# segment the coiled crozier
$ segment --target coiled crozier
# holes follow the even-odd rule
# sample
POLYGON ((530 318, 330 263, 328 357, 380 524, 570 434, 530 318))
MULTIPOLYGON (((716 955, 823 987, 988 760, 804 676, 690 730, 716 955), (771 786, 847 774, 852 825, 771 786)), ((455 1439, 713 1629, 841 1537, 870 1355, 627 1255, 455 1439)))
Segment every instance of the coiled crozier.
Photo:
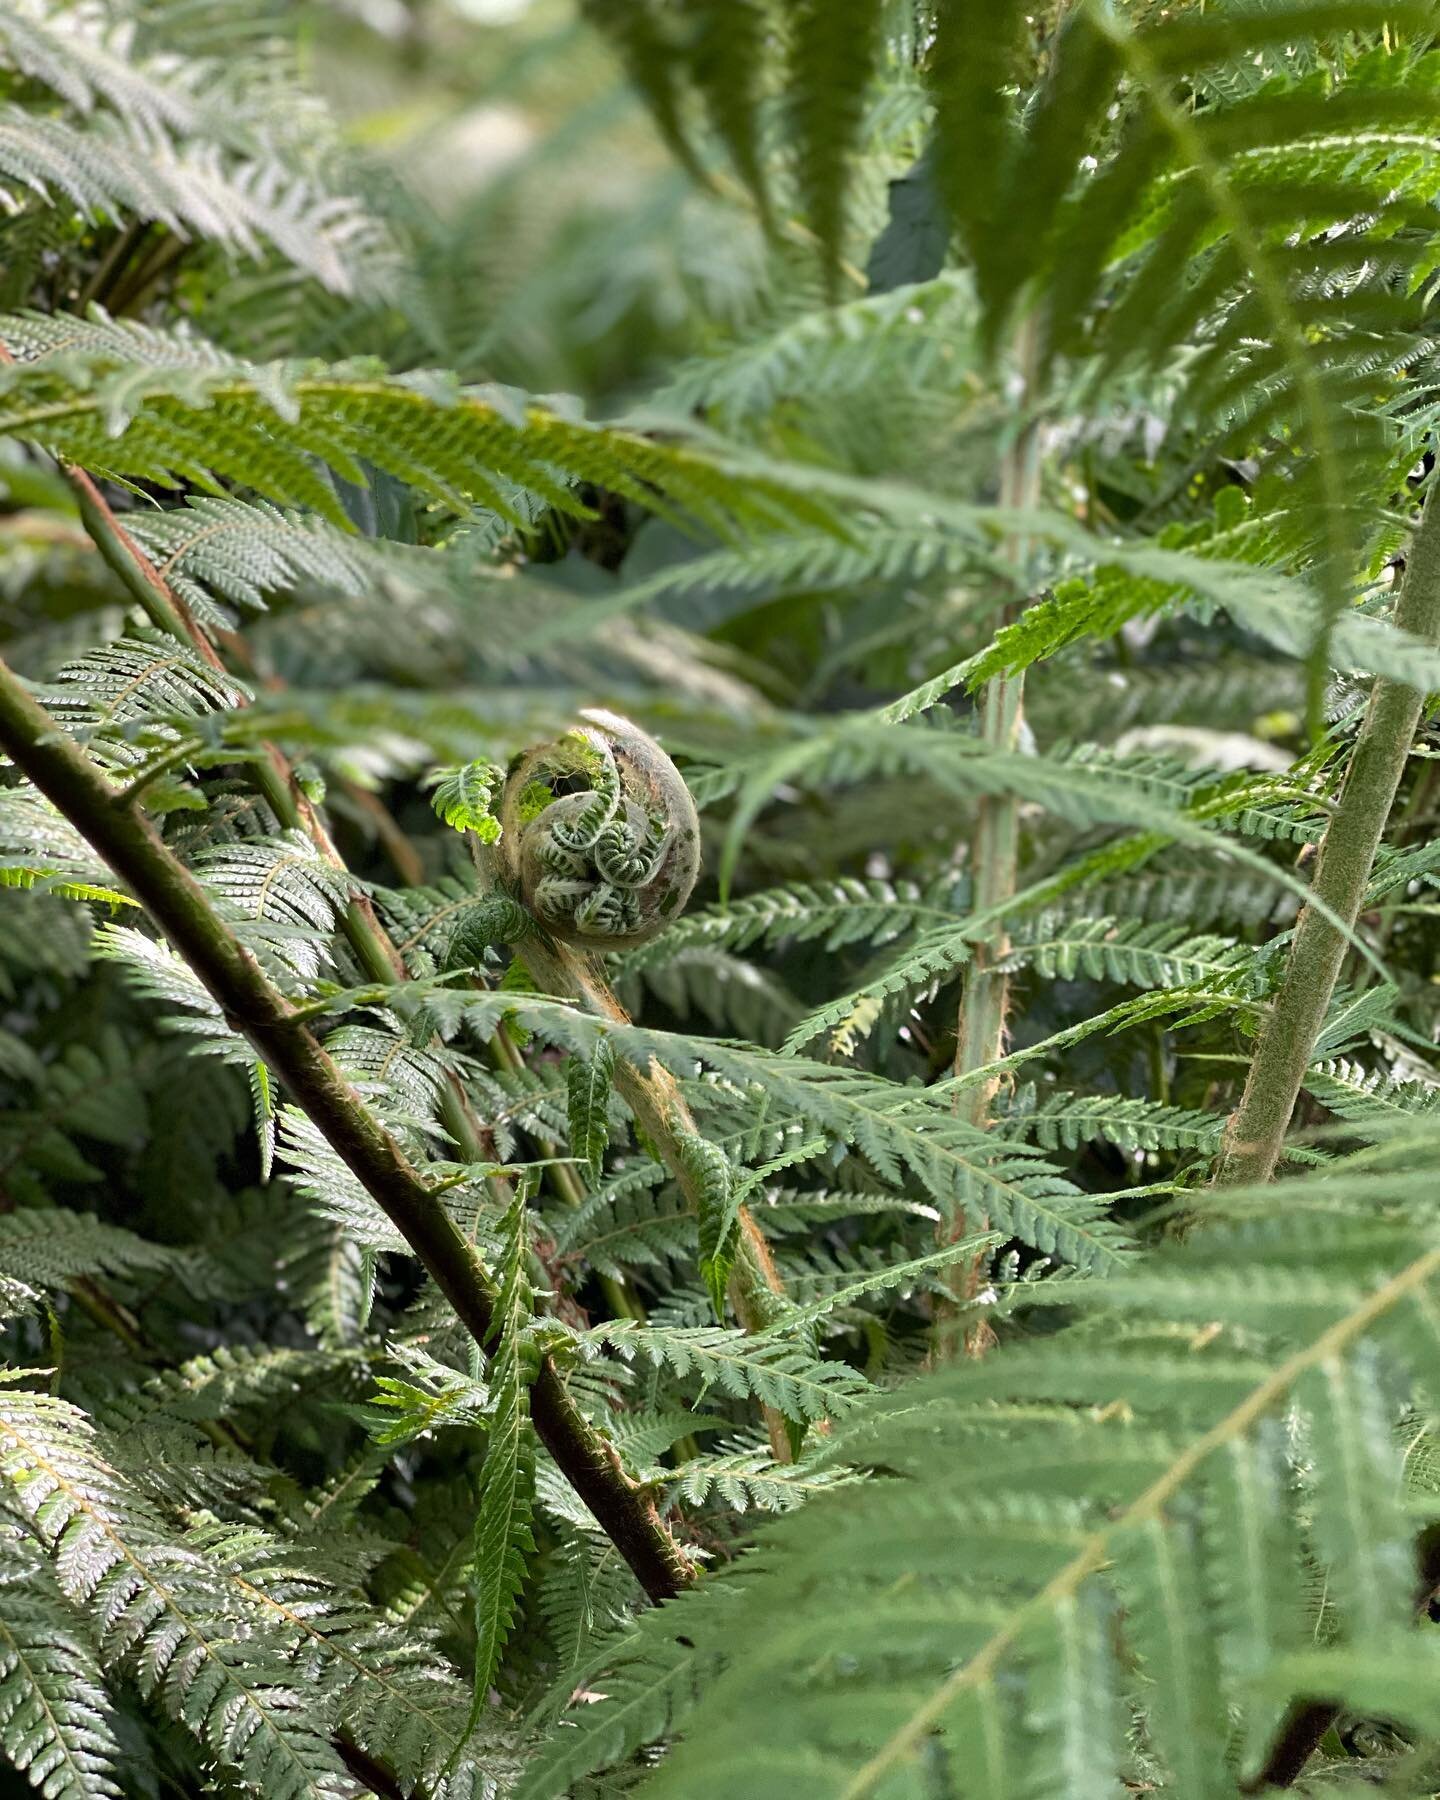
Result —
POLYGON ((699 828, 694 804, 677 766, 648 734, 618 715, 594 709, 581 714, 581 724, 554 741, 526 751, 509 769, 502 803, 500 848, 506 884, 550 935, 570 945, 601 951, 632 947, 652 939, 679 915, 689 898, 699 870, 699 828))

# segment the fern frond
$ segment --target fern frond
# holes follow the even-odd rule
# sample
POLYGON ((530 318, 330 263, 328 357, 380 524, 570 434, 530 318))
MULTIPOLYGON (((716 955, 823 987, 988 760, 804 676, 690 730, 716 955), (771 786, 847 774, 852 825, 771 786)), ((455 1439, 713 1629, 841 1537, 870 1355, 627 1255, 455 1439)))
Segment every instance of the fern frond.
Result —
POLYGON ((555 1221, 557 1254, 619 1279, 630 1269, 687 1260, 698 1248, 696 1210, 675 1187, 655 1192, 667 1179, 666 1171, 655 1163, 622 1173, 601 1187, 578 1208, 566 1212, 555 1221))
MULTIPOLYGON (((276 505, 308 508, 343 529, 348 522, 332 487, 313 466, 319 457, 347 481, 365 486, 364 463, 396 476, 464 514, 476 501, 522 524, 499 484, 512 483, 539 495, 561 512, 585 512, 564 481, 592 481, 640 502, 657 490, 723 537, 744 523, 761 529, 784 521, 841 532, 827 506, 771 474, 731 472, 722 460, 688 448, 659 444, 632 432, 593 426, 499 388, 469 389, 444 374, 391 375, 376 365, 246 364, 229 358, 210 365, 156 361, 153 337, 128 351, 134 333, 115 327, 105 352, 50 353, 0 369, 0 436, 28 438, 78 465, 166 483, 188 482, 204 489, 220 478, 242 483, 276 505)), ((0 318, 0 339, 24 354, 35 327, 24 318, 0 318)))
POLYGON ((1425 1116, 1440 1109, 1440 1085, 1426 1081, 1398 1079, 1386 1070, 1369 1071, 1356 1063, 1342 1058, 1318 1063, 1309 1070, 1304 1081, 1307 1091, 1339 1118, 1362 1125, 1370 1122, 1391 1123, 1425 1116))
POLYGON ((199 852, 192 865, 196 874, 231 913, 260 924, 278 927, 289 945, 317 944, 331 933, 353 895, 353 882, 326 861, 310 836, 292 829, 272 839, 253 839, 240 843, 222 844, 199 852))
POLYGON ((417 1365, 413 1350, 402 1354, 400 1360, 413 1370, 414 1378, 379 1375, 369 1404, 377 1415, 370 1428, 376 1444, 384 1446, 403 1443, 453 1425, 475 1425, 492 1409, 488 1390, 470 1377, 428 1358, 417 1365))
POLYGON ((109 898, 113 876, 83 837, 34 789, 27 785, 0 789, 0 875, 6 888, 25 888, 53 892, 62 898, 109 898))
POLYGON ((474 1568, 476 1587, 475 1715, 481 1710, 512 1628, 526 1575, 526 1559, 536 1548, 530 1521, 533 1499, 534 1449, 529 1427, 528 1386, 538 1359, 528 1355, 521 1338, 531 1316, 524 1270, 526 1236, 524 1220, 525 1202, 522 1190, 499 1225, 506 1247, 495 1314, 497 1341, 488 1376, 494 1403, 481 1479, 474 1538, 474 1568))
MULTIPOLYGON (((18 1070, 29 1087, 24 1103, 0 1114, 0 1170, 18 1188, 23 1169, 34 1169, 49 1177, 85 1183, 100 1180, 103 1172, 81 1153, 85 1138, 120 1152, 135 1146, 150 1126, 141 1071, 136 1068, 132 1047, 114 1028, 97 1030, 90 1041, 71 1044, 49 1062, 28 1058, 18 1070)), ((96 1253, 121 1256, 123 1239, 115 1238, 96 1253)), ((63 1242, 67 1227, 63 1222, 56 1225, 63 1242)), ((48 1211, 49 1191, 42 1196, 48 1211)), ((23 1237, 24 1225, 13 1228, 23 1237)), ((78 1240, 72 1250, 82 1253, 78 1240)), ((131 1255, 140 1255, 137 1243, 131 1255)))
POLYGON ((53 1207, 23 1209, 0 1215, 0 1277, 39 1289, 59 1289, 79 1275, 124 1275, 133 1270, 158 1271, 176 1267, 177 1254, 124 1229, 91 1216, 53 1207))
POLYGON ((569 1143, 572 1153, 583 1165, 592 1184, 598 1185, 603 1173, 603 1159, 609 1140, 609 1108, 614 1066, 614 1052, 609 1040, 601 1036, 588 1060, 572 1056, 567 1070, 569 1143))
POLYGON ((623 1628, 629 1621, 635 1596, 633 1578, 612 1545, 599 1535, 565 1520, 560 1527, 560 1546, 552 1564, 541 1573, 536 1599, 561 1669, 573 1675, 592 1659, 599 1642, 623 1628))
MULTIPOLYGON (((989 1794, 1108 1790, 1130 1764, 1117 1722, 1133 1704, 1143 1720, 1144 1752, 1172 1783, 1187 1769, 1195 1792, 1231 1792, 1231 1715, 1263 1733, 1286 1693, 1359 1693, 1355 1645, 1425 1651, 1414 1625, 1413 1520, 1405 1516, 1384 1386, 1428 1379, 1436 1342, 1428 1322, 1440 1260, 1424 1231, 1376 1218, 1354 1174, 1314 1186, 1298 1217, 1259 1196, 1136 1271, 1090 1289, 1081 1304, 1095 1319, 884 1400, 840 1431, 852 1457, 887 1474, 814 1501, 799 1520, 767 1527, 758 1558, 610 1651, 615 1676, 590 1675, 589 1692, 616 1696, 572 1716, 576 1734, 560 1752, 569 1771, 612 1764, 656 1729, 673 1730, 674 1707, 646 1712, 632 1682, 681 1706, 701 1695, 652 1787, 690 1797, 735 1792, 764 1771, 808 1790, 863 1795, 916 1778, 942 1731, 985 1755, 989 1794), (1304 1614, 1275 1597, 1295 1588, 1302 1555, 1295 1480, 1333 1587, 1340 1643, 1317 1649, 1304 1614), (909 1581, 916 1531, 936 1545, 963 1520, 960 1556, 927 1560, 928 1584, 909 1581), (1149 1334, 1107 1348, 1115 1308, 1156 1321, 1149 1334), (770 1726, 742 1744, 732 1729, 737 1710, 770 1726), (843 1682, 846 1729, 834 1733, 837 1682, 843 1682), (1281 1427, 1287 1413, 1301 1421, 1303 1449, 1281 1427), (1023 1704, 1027 1730, 1011 1730, 1013 1704, 1023 1704), (1297 1256, 1325 1265, 1297 1280, 1297 1256)), ((1408 1687, 1395 1706, 1423 1732, 1432 1729, 1408 1687)))
POLYGON ((825 1466, 810 1468, 804 1460, 777 1465, 765 1449, 736 1440, 722 1440, 713 1450, 684 1463, 676 1483, 676 1492, 684 1501, 697 1506, 716 1498, 733 1511, 788 1512, 847 1479, 846 1471, 825 1466))
MULTIPOLYGON (((1128 1253, 1124 1237, 1103 1215, 1103 1207, 1021 1146, 998 1147, 989 1137, 956 1119, 943 1088, 919 1090, 795 1056, 632 1027, 614 1027, 616 1052, 644 1067, 653 1056, 670 1068, 689 1058, 711 1067, 742 1094, 765 1095, 771 1107, 861 1154, 882 1180, 900 1188, 911 1178, 941 1210, 960 1212, 972 1206, 1027 1243, 1087 1269, 1119 1267, 1128 1253)), ((598 1023, 556 1003, 530 1000, 512 1007, 528 1028, 572 1046, 592 1043, 598 1023)), ((495 1016, 507 1007, 504 998, 485 997, 470 1008, 477 1020, 495 1016)))
MULTIPOLYGON (((703 409, 722 429, 733 430, 750 420, 768 419, 777 405, 795 397, 845 399, 874 386, 895 386, 898 378, 920 386, 954 379, 955 340, 969 325, 975 311, 972 285, 966 276, 946 272, 934 280, 860 298, 824 310, 802 310, 762 336, 681 366, 662 391, 663 401, 679 410, 703 409)), ((916 575, 944 569, 944 535, 932 524, 928 537, 922 523, 911 527, 879 527, 879 542, 868 532, 852 553, 867 558, 870 576, 892 575, 907 567, 916 575)), ((829 582, 823 561, 811 586, 829 582)), ((814 544, 817 560, 826 557, 826 546, 814 544)))
POLYGON ((793 11, 789 95, 796 145, 798 181, 835 286, 843 244, 845 196, 849 173, 849 158, 860 132, 866 87, 875 70, 883 43, 882 30, 883 8, 879 0, 799 0, 793 11))
POLYGON ((935 176, 952 222, 976 270, 979 286, 994 305, 997 282, 993 266, 1005 260, 999 202, 1020 150, 1019 117, 1011 96, 1023 79, 1024 12, 1016 0, 987 5, 962 0, 937 8, 935 36, 926 72, 935 96, 935 176))
POLYGON ((457 1672, 439 1655, 427 1633, 390 1627, 346 1591, 353 1573, 317 1551, 274 1541, 258 1531, 238 1531, 222 1526, 197 1535, 197 1540, 248 1606, 294 1642, 297 1663, 318 1685, 333 1716, 344 1721, 346 1735, 383 1760, 402 1786, 436 1795, 438 1800, 483 1800, 507 1760, 503 1729, 469 1732, 468 1697, 457 1672))
POLYGON ((367 250, 379 250, 379 235, 370 214, 354 199, 334 195, 301 174, 272 161, 238 158, 211 144, 175 146, 164 139, 140 146, 102 117, 80 126, 7 103, 0 105, 0 201, 13 213, 26 198, 70 202, 87 221, 155 220, 181 238, 211 241, 243 257, 258 261, 269 247, 336 294, 354 293, 367 250))
POLYGON ((1001 1246, 1005 1239, 993 1234, 967 1238, 920 1257, 886 1261, 876 1258, 870 1267, 844 1271, 823 1285, 812 1278, 802 1285, 822 1289, 817 1297, 782 1309, 770 1330, 788 1331, 820 1322, 839 1310, 895 1289, 922 1289, 929 1285, 939 1286, 938 1277, 956 1261, 978 1257, 1001 1246))
POLYGON ((603 1644, 582 1668, 587 1692, 602 1693, 604 1701, 586 1721, 584 1732, 554 1731, 529 1765, 517 1790, 517 1800, 549 1800, 598 1768, 619 1765, 637 1746, 662 1741, 676 1722, 686 1716, 718 1663, 715 1657, 690 1653, 685 1622, 695 1603, 688 1594, 662 1612, 673 1634, 632 1635, 619 1646, 603 1644), (603 1688, 589 1687, 603 1669, 603 1688))
POLYGON ((103 1456, 87 1419, 62 1401, 11 1386, 0 1402, 0 1478, 56 1560, 57 1578, 71 1602, 92 1609, 107 1655, 123 1661, 143 1690, 156 1696, 223 1766, 280 1800, 339 1800, 347 1790, 344 1766, 315 1722, 315 1710, 305 1703, 286 1640, 254 1610, 246 1621, 200 1553, 175 1545, 163 1523, 103 1456))
POLYGON ((594 1327, 578 1341, 593 1355, 608 1347, 628 1361, 640 1356, 655 1366, 664 1366, 682 1380, 697 1380, 702 1394, 711 1387, 733 1398, 752 1398, 801 1424, 838 1416, 854 1407, 869 1386, 858 1373, 843 1363, 817 1360, 796 1344, 777 1339, 755 1337, 721 1327, 674 1327, 615 1319, 594 1327))
POLYGON ((1232 976, 1253 958, 1249 947, 1215 934, 1189 935, 1182 927, 1136 924, 1111 917, 1075 920, 1058 933, 1052 918, 1043 915, 1023 927, 1012 955, 1015 966, 1033 966, 1046 980, 1072 980, 1080 976, 1144 988, 1214 984, 1232 976))
MULTIPOLYGON (((993 929, 994 921, 978 914, 948 929, 927 931, 857 990, 811 1012, 792 1032, 786 1044, 797 1049, 827 1030, 847 1044, 870 1030, 881 1015, 880 1003, 895 994, 918 988, 969 961, 973 945, 993 929)), ((1117 978, 1147 984, 1173 952, 1198 962, 1197 978, 1220 988, 1233 987, 1252 953, 1210 933, 1191 940, 1182 929, 1167 936, 1167 927, 1117 926, 1107 920, 1084 923, 1068 949, 1056 949, 1055 969, 1105 971, 1110 944, 1117 978)), ((1016 921, 1101 877, 1144 864, 1160 846, 1159 834, 1134 836, 1094 859, 1084 859, 1014 895, 1006 907, 1007 918, 1016 921)), ((1298 836, 1303 842, 1314 834, 1309 805, 1284 798, 1277 804, 1254 805, 1255 787, 1248 785, 1209 801, 1195 801, 1192 811, 1261 838, 1298 836)), ((1264 860, 1242 849, 1246 866, 1259 876, 1264 860)), ((1035 927, 1027 922, 1016 935, 1022 938, 1035 927)), ((1023 960, 1023 947, 1011 953, 1023 960)))
POLYGON ((388 1019, 383 1026, 348 1024, 326 1036, 326 1048, 361 1093, 371 1098, 374 1103, 408 1115, 418 1122, 435 1116, 438 1100, 456 1060, 445 1052, 412 1041, 400 1031, 398 1021, 388 1019))
POLYGON ((355 1363, 353 1353, 257 1345, 224 1347, 188 1359, 150 1378, 139 1392, 100 1412, 99 1422, 113 1429, 155 1419, 195 1422, 221 1419, 253 1409, 270 1408, 293 1399, 308 1386, 333 1382, 355 1363))
POLYGON ((294 1186, 322 1215, 338 1227, 350 1244, 366 1252, 362 1282, 367 1301, 361 1312, 368 1311, 368 1297, 374 1282, 373 1254, 405 1252, 407 1245, 356 1177, 305 1115, 288 1106, 281 1112, 279 1122, 279 1148, 294 1186))
POLYGON ((49 0, 16 0, 0 23, 0 48, 7 63, 58 94, 75 111, 87 115, 103 105, 130 126, 139 138, 157 139, 169 132, 191 134, 204 123, 195 92, 210 71, 195 58, 174 56, 149 64, 134 55, 134 21, 107 21, 100 7, 55 5, 49 0))
POLYGON ((1050 1094, 1040 1101, 1033 1088, 1018 1093, 1005 1115, 1005 1129, 1033 1139, 1045 1149, 1078 1149, 1092 1141, 1106 1141, 1130 1150, 1189 1150, 1211 1155, 1218 1149, 1225 1122, 1223 1116, 1142 1099, 1113 1095, 1050 1094))
MULTIPOLYGON (((1314 643, 1323 625, 1316 596, 1305 585, 1281 580, 1257 571, 1249 580, 1218 575, 1218 564, 1228 557, 1233 572, 1246 562, 1261 562, 1277 552, 1266 531, 1273 522, 1259 502, 1236 499, 1221 502, 1212 527, 1172 527, 1150 542, 1147 555, 1124 566, 1099 567, 1092 577, 1066 579, 997 633, 990 646, 965 666, 964 678, 972 688, 1000 673, 1017 674, 1087 638, 1111 638, 1129 621, 1196 605, 1213 606, 1217 587, 1224 586, 1226 608, 1237 620, 1282 653, 1303 658, 1314 643), (1203 584, 1195 567, 1196 560, 1217 563, 1217 581, 1203 584)), ((1333 619, 1327 652, 1337 668, 1388 675, 1428 686, 1438 673, 1434 651, 1381 618, 1356 610, 1340 613, 1333 619)), ((1294 495, 1286 493, 1275 503, 1281 519, 1294 510, 1294 495)))
POLYGON ((163 577, 202 619, 212 614, 218 600, 245 611, 264 611, 267 597, 303 584, 350 594, 387 582, 406 581, 423 584, 434 577, 435 559, 413 547, 352 535, 313 515, 232 499, 190 494, 185 505, 154 512, 136 511, 125 520, 128 532, 144 548, 163 577))
POLYGON ((157 631, 142 629, 108 644, 99 645, 64 665, 44 692, 45 703, 74 733, 104 738, 104 748, 116 761, 143 761, 143 752, 126 742, 127 727, 132 734, 142 728, 157 741, 174 743, 179 735, 177 723, 244 705, 253 697, 245 685, 209 666, 191 647, 157 631))
POLYGON ((686 0, 689 72, 705 104, 711 126, 724 144, 738 175, 755 197, 764 220, 770 217, 769 183, 761 149, 758 108, 771 28, 767 0, 686 0))
POLYGON ((947 880, 923 891, 916 883, 842 878, 827 884, 796 884, 738 898, 725 905, 689 913, 649 945, 625 955, 621 969, 649 967, 694 948, 741 950, 759 944, 804 943, 818 940, 828 952, 859 943, 881 946, 917 929, 942 926, 954 916, 948 902, 955 884, 947 880))
POLYGON ((247 1069, 257 1060, 247 1041, 229 1026, 220 1007, 191 968, 169 946, 134 928, 110 923, 96 933, 95 955, 121 964, 135 988, 147 998, 164 1006, 166 1028, 184 1036, 192 1050, 247 1069))
POLYGON ((5 1545, 6 1577, 0 1588, 0 1755, 50 1800, 119 1800, 120 1747, 111 1720, 111 1702, 95 1651, 74 1610, 59 1591, 48 1567, 31 1548, 12 1542, 5 1545))

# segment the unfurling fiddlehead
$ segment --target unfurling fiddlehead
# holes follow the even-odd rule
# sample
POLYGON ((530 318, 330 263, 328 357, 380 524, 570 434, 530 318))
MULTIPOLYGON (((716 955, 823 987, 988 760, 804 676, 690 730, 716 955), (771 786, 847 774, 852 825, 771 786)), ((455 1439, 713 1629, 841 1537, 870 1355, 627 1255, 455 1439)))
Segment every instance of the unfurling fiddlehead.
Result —
POLYGON ((699 829, 694 805, 677 767, 645 732, 615 714, 588 710, 574 730, 521 756, 508 772, 501 811, 500 851, 506 884, 553 939, 582 948, 606 951, 647 942, 676 918, 690 897, 699 868, 699 829))

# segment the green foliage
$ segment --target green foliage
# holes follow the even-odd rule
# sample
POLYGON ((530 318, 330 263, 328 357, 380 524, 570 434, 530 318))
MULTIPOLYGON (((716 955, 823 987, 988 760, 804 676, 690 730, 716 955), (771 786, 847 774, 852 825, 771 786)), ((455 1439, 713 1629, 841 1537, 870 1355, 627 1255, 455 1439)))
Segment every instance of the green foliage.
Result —
POLYGON ((616 1320, 593 1328, 583 1343, 592 1349, 612 1345, 626 1361, 639 1357, 673 1372, 681 1381, 697 1385, 702 1400, 710 1388, 735 1398, 747 1397, 773 1407, 798 1424, 835 1417, 851 1409, 867 1387, 862 1377, 844 1363, 817 1361, 802 1348, 775 1337, 757 1337, 715 1326, 639 1326, 628 1320, 616 1320))
POLYGON ((97 1599, 96 1617, 106 1622, 106 1660, 128 1656, 141 1689, 163 1696, 168 1711, 195 1733, 207 1752, 269 1790, 288 1797, 339 1792, 341 1766, 294 1690, 279 1630, 258 1604, 245 1608, 257 1639, 238 1656, 205 1621, 223 1618, 226 1589, 244 1592, 222 1560, 175 1543, 148 1502, 104 1461, 84 1416, 63 1402, 14 1388, 5 1400, 3 1474, 16 1503, 43 1545, 55 1555, 62 1590, 73 1603, 97 1599))
POLYGON ((572 1056, 567 1067, 567 1126, 570 1146, 592 1184, 597 1186, 603 1178, 605 1154, 610 1136, 608 1113, 614 1072, 614 1051, 608 1039, 600 1036, 596 1041, 588 1059, 572 1056))
POLYGON ((740 1198, 728 1158, 723 1149, 696 1133, 686 1132, 680 1143, 681 1169, 697 1196, 697 1221, 700 1255, 700 1272, 718 1319, 724 1317, 726 1291, 737 1247, 740 1198))
POLYGON ((499 1271, 501 1284, 495 1315, 495 1335, 489 1372, 492 1407, 476 1512, 474 1559, 476 1589, 475 1716, 479 1717, 511 1631, 526 1573, 526 1555, 535 1549, 530 1523, 533 1483, 533 1448, 528 1428, 527 1388, 534 1372, 534 1358, 523 1343, 532 1305, 523 1273, 525 1256, 525 1195, 523 1187, 499 1227, 507 1245, 499 1271))
POLYGON ((444 374, 393 375, 376 364, 252 366, 192 343, 113 324, 88 330, 74 321, 0 319, 0 335, 14 362, 0 374, 0 435, 40 442, 69 461, 168 485, 210 487, 227 478, 282 506, 308 506, 336 525, 346 514, 316 458, 343 480, 363 485, 367 463, 462 513, 480 503, 518 526, 525 521, 505 490, 512 485, 566 512, 585 511, 569 484, 584 478, 640 500, 652 481, 677 504, 723 535, 741 522, 757 525, 788 516, 814 522, 825 510, 773 478, 735 474, 697 452, 656 445, 633 433, 600 429, 494 388, 469 391, 444 374), (197 408, 214 413, 215 430, 197 444, 192 417, 197 408))
POLYGON ((437 771, 431 798, 437 816, 453 829, 463 832, 472 831, 485 843, 495 842, 500 834, 500 823, 495 811, 497 787, 504 776, 494 765, 480 760, 437 771))
POLYGON ((0 764, 0 1762, 60 1800, 218 1791, 281 1800, 596 1800, 603 1794, 844 1797, 1433 1792, 1440 1731, 1428 1610, 1436 1579, 1437 747, 1428 702, 1342 935, 1269 1186, 1210 1191, 1267 1027, 1298 978, 1286 961, 1378 710, 1370 692, 1440 692, 1438 641, 1398 627, 1436 426, 1437 23, 1419 1, 539 0, 510 20, 468 6, 15 0, 0 26, 0 700, 20 679, 109 786, 96 815, 0 764), (184 868, 186 901, 279 996, 265 1055, 194 931, 161 936, 153 891, 117 872, 112 821, 140 817, 184 868), (699 885, 636 932, 622 902, 673 856, 699 885), (279 1073, 306 1033, 328 1056, 333 1106, 304 1108, 279 1073), (619 752, 643 738, 675 783, 659 809, 619 752), (671 1578, 656 1583, 634 1548, 668 1535, 671 1578), (414 1177, 422 1229, 381 1199, 414 1177), (535 845, 530 889, 504 858, 535 845))
POLYGON ((4 1747, 8 1762, 57 1800, 83 1800, 87 1796, 118 1797, 122 1791, 115 1781, 120 1753, 109 1715, 109 1703, 94 1649, 44 1564, 28 1547, 13 1539, 7 1546, 7 1558, 12 1558, 6 1581, 4 1610, 0 1617, 0 1710, 4 1716, 4 1747))
POLYGON ((1429 1644, 1414 1620, 1414 1521, 1400 1502, 1390 1399, 1434 1363, 1430 1318, 1437 1258, 1427 1235, 1371 1211, 1383 1183, 1352 1176, 1317 1185, 1310 1204, 1281 1210, 1257 1197, 1132 1277, 1065 1288, 1073 1319, 1059 1335, 921 1382, 869 1407, 826 1448, 825 1464, 880 1466, 890 1478, 846 1487, 765 1531, 722 1606, 719 1591, 650 1615, 587 1686, 604 1698, 577 1710, 543 1766, 575 1775, 683 1723, 684 1743, 651 1785, 660 1793, 780 1792, 785 1784, 824 1793, 920 1792, 940 1766, 943 1792, 964 1791, 948 1752, 986 1756, 991 1791, 1108 1791, 1115 1766, 1155 1770, 1185 1793, 1233 1793, 1275 1720, 1275 1691, 1261 1671, 1287 1665, 1309 1683, 1343 1680, 1354 1633, 1389 1639, 1416 1672, 1385 1703, 1391 1717, 1428 1729, 1429 1644), (1320 1646, 1299 1602, 1304 1558, 1328 1545, 1345 1574, 1320 1646), (1142 1693, 1146 1738, 1125 1752, 1117 1721, 1142 1693), (1302 1487, 1287 1479, 1286 1438, 1306 1444, 1302 1487), (1026 1731, 1014 1728, 1021 1693, 1035 1695, 1026 1731), (1086 1694, 1084 1708, 1043 1697, 1086 1694), (1389 1502, 1355 1505, 1382 1488, 1389 1502))

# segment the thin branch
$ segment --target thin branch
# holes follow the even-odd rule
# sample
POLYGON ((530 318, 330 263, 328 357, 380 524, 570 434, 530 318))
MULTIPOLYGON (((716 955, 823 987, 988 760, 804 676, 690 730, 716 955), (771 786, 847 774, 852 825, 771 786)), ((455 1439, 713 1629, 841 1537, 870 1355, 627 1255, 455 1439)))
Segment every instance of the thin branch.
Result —
MULTIPOLYGON (((396 1143, 341 1075, 327 1053, 218 915, 203 888, 162 842, 147 819, 134 805, 116 805, 116 789, 0 661, 0 746, 126 883, 238 1029, 242 1031, 408 1243, 478 1344, 489 1340, 494 1288, 473 1247, 396 1143)), ((629 1481, 614 1450, 581 1414, 552 1364, 546 1361, 532 1389, 532 1414, 539 1437, 654 1600, 670 1597, 690 1580, 688 1565, 648 1499, 629 1481)))
MULTIPOLYGON (((1251 1063, 1244 1093, 1228 1124, 1215 1181, 1220 1186, 1258 1184, 1271 1178, 1342 967, 1347 940, 1340 930, 1311 905, 1300 914, 1280 986, 1251 1063)), ((1311 892, 1347 927, 1353 927, 1363 902, 1377 851, 1407 763, 1425 696, 1408 684, 1377 677, 1335 811, 1326 825, 1311 892)), ((1440 486, 1433 477, 1421 520, 1415 532, 1395 613, 1395 626, 1430 645, 1440 646, 1440 486)))

